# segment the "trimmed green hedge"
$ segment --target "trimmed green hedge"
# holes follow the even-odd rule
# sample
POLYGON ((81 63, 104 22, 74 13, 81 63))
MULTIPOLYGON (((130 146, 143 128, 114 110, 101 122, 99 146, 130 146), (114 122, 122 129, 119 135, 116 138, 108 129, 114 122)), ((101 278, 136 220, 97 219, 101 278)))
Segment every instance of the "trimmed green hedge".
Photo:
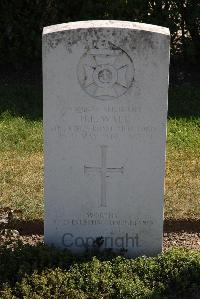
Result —
POLYGON ((25 63, 28 67, 41 59, 41 33, 44 26, 71 21, 95 19, 117 19, 148 23, 169 27, 171 32, 171 38, 172 54, 180 54, 191 61, 195 61, 199 58, 200 44, 200 2, 195 0, 184 1, 168 0, 134 0, 75 0, 77 1, 66 0, 0 0, 0 25, 1 29, 0 40, 0 60, 1 64, 9 64, 17 66, 25 63))
POLYGON ((4 299, 29 298, 40 299, 44 298, 71 299, 91 299, 95 298, 102 299, 156 298, 190 298, 194 299, 200 297, 200 251, 195 251, 183 249, 174 249, 153 258, 142 257, 134 259, 128 259, 119 256, 115 256, 111 253, 97 254, 94 256, 90 253, 80 257, 74 256, 69 251, 61 251, 41 245, 35 247, 20 245, 13 250, 1 247, 0 252, 0 298, 4 299))

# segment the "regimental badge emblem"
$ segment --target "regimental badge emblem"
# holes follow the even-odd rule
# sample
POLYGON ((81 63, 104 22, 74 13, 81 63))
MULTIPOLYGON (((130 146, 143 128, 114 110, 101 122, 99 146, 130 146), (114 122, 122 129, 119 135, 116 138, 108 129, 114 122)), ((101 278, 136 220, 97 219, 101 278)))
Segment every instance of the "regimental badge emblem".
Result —
POLYGON ((91 49, 86 52, 81 58, 78 64, 77 70, 77 74, 79 82, 84 91, 92 97, 96 98, 100 100, 111 100, 119 97, 125 94, 133 84, 134 76, 134 69, 132 60, 126 52, 118 48, 114 49, 91 49))

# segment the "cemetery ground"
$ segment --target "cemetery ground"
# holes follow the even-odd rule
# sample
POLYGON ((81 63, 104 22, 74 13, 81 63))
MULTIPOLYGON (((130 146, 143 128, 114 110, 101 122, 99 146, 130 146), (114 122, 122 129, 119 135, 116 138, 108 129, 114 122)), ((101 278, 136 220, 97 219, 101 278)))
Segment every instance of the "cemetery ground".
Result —
POLYGON ((80 258, 73 256, 68 252, 60 252, 55 249, 45 247, 42 243, 43 233, 43 142, 42 119, 42 94, 40 88, 28 85, 24 86, 4 85, 0 86, 0 150, 1 154, 0 169, 1 186, 0 191, 0 231, 0 298, 190 298, 200 298, 200 291, 198 283, 200 278, 200 161, 200 89, 196 86, 192 87, 188 85, 170 87, 169 96, 169 110, 167 140, 167 151, 165 195, 164 254, 154 258, 142 258, 130 260, 118 257, 113 257, 111 253, 102 256, 95 252, 96 258, 92 258, 91 253, 80 258), (178 297, 172 297, 176 293, 178 297))

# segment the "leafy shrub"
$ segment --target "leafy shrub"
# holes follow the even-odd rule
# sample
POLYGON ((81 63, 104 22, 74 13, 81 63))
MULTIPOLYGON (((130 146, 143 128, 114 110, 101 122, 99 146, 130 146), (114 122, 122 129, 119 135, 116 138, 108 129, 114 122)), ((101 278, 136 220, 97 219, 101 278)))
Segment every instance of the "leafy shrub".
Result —
POLYGON ((5 247, 0 249, 0 279, 1 283, 0 292, 0 298, 4 299, 29 298, 41 299, 44 298, 93 299, 91 298, 103 299, 114 298, 112 299, 147 298, 199 298, 200 290, 200 251, 195 251, 183 249, 174 249, 153 258, 143 257, 132 259, 128 259, 124 257, 106 253, 103 255, 98 254, 96 257, 91 254, 87 254, 80 256, 73 255, 68 251, 62 251, 42 245, 35 247, 19 245, 13 250, 5 247))

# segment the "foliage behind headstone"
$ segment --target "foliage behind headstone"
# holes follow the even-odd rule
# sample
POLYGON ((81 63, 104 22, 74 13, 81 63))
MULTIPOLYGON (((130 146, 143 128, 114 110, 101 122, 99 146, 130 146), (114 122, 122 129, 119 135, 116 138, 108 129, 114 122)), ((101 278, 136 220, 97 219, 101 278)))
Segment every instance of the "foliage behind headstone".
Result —
POLYGON ((8 64, 16 66, 21 65, 33 65, 41 60, 41 33, 44 26, 71 21, 95 19, 110 19, 125 20, 148 23, 169 27, 171 34, 171 46, 173 55, 177 54, 184 58, 188 58, 190 62, 196 62, 200 48, 200 23, 199 19, 200 13, 200 2, 193 0, 131 0, 117 0, 113 1, 109 0, 78 0, 74 1, 68 0, 9 0, 0 0, 0 25, 1 29, 0 42, 0 58, 1 64, 8 64))

